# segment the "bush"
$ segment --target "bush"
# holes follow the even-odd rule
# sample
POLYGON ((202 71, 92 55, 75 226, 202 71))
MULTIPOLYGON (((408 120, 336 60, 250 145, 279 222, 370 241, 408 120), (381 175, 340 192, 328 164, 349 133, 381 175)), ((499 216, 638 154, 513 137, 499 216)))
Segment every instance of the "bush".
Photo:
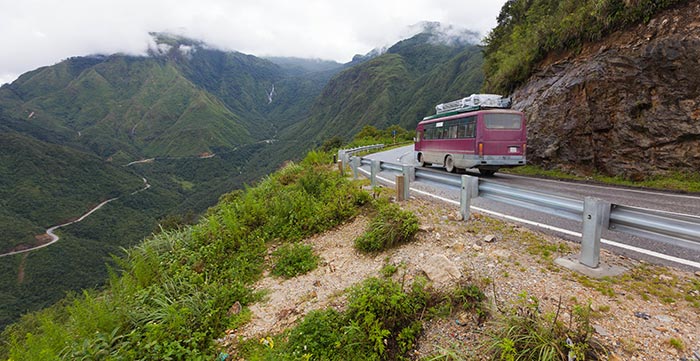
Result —
POLYGON ((505 360, 565 360, 571 356, 578 360, 597 359, 603 352, 602 346, 592 338, 593 331, 590 322, 590 305, 574 305, 570 311, 569 325, 567 326, 559 319, 561 304, 557 309, 555 314, 547 313, 541 313, 538 299, 523 293, 512 309, 507 310, 491 324, 488 333, 489 339, 486 346, 494 359, 505 360))
POLYGON ((370 223, 367 231, 361 236, 354 241, 356 249, 366 252, 375 252, 387 249, 402 243, 406 243, 412 240, 417 231, 419 226, 417 217, 409 211, 402 210, 398 205, 389 203, 384 200, 379 200, 377 204, 378 210, 378 214, 370 223))
POLYGON ((313 251, 311 246, 297 243, 292 245, 287 244, 282 246, 273 252, 272 256, 275 264, 272 270, 273 275, 289 278, 304 274, 316 268, 318 264, 319 258, 313 251))

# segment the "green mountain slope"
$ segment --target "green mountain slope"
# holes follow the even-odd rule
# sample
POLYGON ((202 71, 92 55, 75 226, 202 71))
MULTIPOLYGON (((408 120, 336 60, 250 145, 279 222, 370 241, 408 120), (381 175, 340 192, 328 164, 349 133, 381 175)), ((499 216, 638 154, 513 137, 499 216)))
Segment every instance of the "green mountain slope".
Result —
POLYGON ((432 41, 434 37, 431 33, 421 33, 412 38, 399 42, 383 54, 342 71, 331 79, 314 103, 308 120, 291 127, 281 139, 311 139, 315 145, 333 136, 341 136, 348 139, 367 125, 383 128, 395 124, 411 129, 425 116, 434 112, 434 105, 440 102, 465 96, 478 91, 483 82, 481 50, 476 46, 468 44, 450 45, 432 41))
POLYGON ((108 163, 98 157, 63 146, 44 142, 14 132, 0 126, 0 197, 2 204, 0 215, 0 223, 4 231, 0 235, 0 252, 4 252, 21 245, 31 245, 38 242, 33 236, 43 234, 46 228, 69 220, 89 210, 90 206, 95 205, 104 200, 133 192, 143 187, 143 180, 128 169, 108 163))
POLYGON ((73 132, 73 142, 84 145, 100 156, 107 157, 123 152, 133 157, 166 155, 175 156, 192 155, 212 151, 218 147, 233 147, 253 141, 250 134, 237 116, 224 106, 220 100, 200 89, 189 81, 170 63, 150 58, 135 58, 123 56, 111 56, 76 73, 67 70, 80 67, 71 62, 83 62, 83 59, 70 59, 59 65, 57 69, 49 66, 24 75, 11 85, 0 88, 0 102, 15 106, 8 107, 15 117, 21 117, 33 122, 43 124, 52 131, 73 132), (33 87, 36 82, 47 84, 40 93, 33 87))
POLYGON ((0 299, 5 307, 0 314, 0 327, 16 319, 22 313, 44 307, 61 298, 65 291, 102 285, 107 273, 104 262, 122 247, 131 246, 164 224, 187 221, 215 203, 220 195, 253 182, 276 169, 286 160, 298 158, 307 150, 336 135, 350 138, 367 124, 382 128, 397 123, 410 128, 447 95, 457 97, 476 91, 482 83, 480 50, 475 46, 461 43, 446 45, 425 34, 403 41, 380 55, 378 50, 340 67, 335 63, 281 59, 266 60, 235 52, 218 51, 191 40, 159 34, 155 35, 159 45, 147 58, 119 55, 72 58, 22 75, 16 82, 0 87, 0 123, 3 146, 0 161, 4 189, 0 221, 12 228, 3 241, 6 249, 35 242, 34 236, 58 221, 77 216, 102 199, 122 196, 84 221, 58 230, 62 240, 46 249, 0 260, 0 299), (29 161, 33 166, 17 176, 5 175, 29 161), (142 187, 144 177, 152 187, 135 195, 130 193, 142 187), (124 166, 129 162, 148 158, 153 161, 124 166), (52 165, 61 164, 62 172, 52 172, 52 165), (52 282, 52 275, 61 275, 61 281, 52 282))

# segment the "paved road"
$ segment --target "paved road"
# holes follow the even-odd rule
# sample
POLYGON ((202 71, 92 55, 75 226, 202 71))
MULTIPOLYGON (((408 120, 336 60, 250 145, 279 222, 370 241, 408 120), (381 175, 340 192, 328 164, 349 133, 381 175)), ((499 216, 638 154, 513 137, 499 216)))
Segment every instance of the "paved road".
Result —
MULTIPOLYGON (((597 197, 617 204, 700 216, 700 196, 658 191, 650 191, 614 186, 587 184, 579 182, 558 181, 498 173, 492 177, 481 177, 481 182, 490 182, 556 195, 581 201, 587 196, 597 197)), ((695 243, 677 244, 666 243, 606 230, 603 234, 603 246, 623 255, 662 264, 672 264, 688 269, 700 269, 700 244, 695 243), (648 254, 655 252, 669 255, 668 259, 661 258, 648 254), (682 265, 674 261, 673 257, 685 260, 682 265)), ((530 208, 522 208, 509 203, 490 200, 480 197, 473 200, 472 207, 502 217, 514 217, 530 222, 526 226, 576 242, 580 242, 581 222, 559 217, 530 208), (558 227, 563 230, 551 230, 558 227)), ((366 156, 367 158, 376 159, 394 163, 415 164, 412 145, 366 156)), ((413 182, 411 187, 449 199, 459 201, 459 195, 456 189, 428 181, 413 182)), ((393 181, 394 175, 385 170, 381 175, 393 181)), ((431 170, 444 171, 440 168, 431 166, 431 170)), ((475 171, 469 175, 478 175, 478 171, 475 171)))
MULTIPOLYGON (((55 243, 60 239, 59 236, 54 233, 55 230, 72 224, 80 222, 101 208, 108 203, 118 199, 118 197, 115 197, 102 202, 79 217, 79 218, 69 222, 53 226, 47 229, 46 234, 52 239, 48 242, 31 248, 24 249, 19 251, 14 251, 2 254, 0 254, 0 257, 4 257, 28 252, 47 247, 55 243)), ((151 186, 148 182, 146 178, 142 178, 144 183, 144 187, 138 190, 131 193, 131 195, 137 194, 150 188, 151 186)))

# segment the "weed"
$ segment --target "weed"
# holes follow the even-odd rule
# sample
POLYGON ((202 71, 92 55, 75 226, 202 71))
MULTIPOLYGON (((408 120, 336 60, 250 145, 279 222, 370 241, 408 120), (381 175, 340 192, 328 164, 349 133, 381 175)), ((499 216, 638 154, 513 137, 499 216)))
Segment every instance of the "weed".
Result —
POLYGON ((668 340, 669 345, 679 351, 683 351, 685 348, 685 346, 682 340, 677 338, 673 338, 673 337, 668 340))
POLYGON ((539 300, 523 292, 512 308, 505 310, 491 323, 487 332, 488 339, 483 346, 489 351, 494 359, 509 360, 523 359, 552 360, 558 360, 570 358, 581 359, 597 355, 602 347, 592 339, 592 328, 590 324, 590 305, 574 305, 569 312, 571 316, 568 326, 559 318, 561 311, 561 300, 554 314, 541 312, 539 300))
POLYGON ((399 244, 411 241, 418 230, 418 220, 416 216, 409 211, 402 210, 398 205, 380 199, 375 202, 378 209, 378 214, 371 221, 366 232, 355 240, 355 247, 364 252, 378 252, 390 248, 399 244))
POLYGON ((272 256, 275 264, 272 270, 272 274, 287 278, 295 277, 306 273, 317 268, 318 264, 319 258, 313 251, 311 246, 298 243, 290 245, 288 244, 283 245, 273 252, 272 256))

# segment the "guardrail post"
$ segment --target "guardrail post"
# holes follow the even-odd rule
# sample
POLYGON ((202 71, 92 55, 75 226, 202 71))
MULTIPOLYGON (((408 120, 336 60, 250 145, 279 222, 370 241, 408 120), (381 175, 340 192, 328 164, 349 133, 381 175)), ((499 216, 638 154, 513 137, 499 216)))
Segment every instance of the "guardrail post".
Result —
POLYGON ((403 198, 407 201, 410 197, 410 183, 415 180, 415 167, 408 165, 402 165, 402 174, 404 178, 403 191, 403 198))
POLYGON ((361 158, 356 156, 351 159, 351 161, 350 161, 353 173, 353 179, 358 179, 358 170, 361 165, 361 158))
POLYGON ((460 206, 460 213, 462 220, 466 221, 469 219, 470 211, 470 207, 472 199, 478 197, 478 178, 476 177, 466 175, 462 175, 461 178, 460 206))
POLYGON ((583 226, 581 246, 581 253, 579 262, 584 265, 595 269, 599 266, 600 254, 600 239, 603 228, 607 230, 609 223, 611 203, 594 197, 584 197, 583 222, 583 226))
POLYGON ((376 179, 380 171, 380 167, 381 163, 379 160, 372 160, 371 165, 371 172, 370 176, 371 182, 371 186, 373 189, 378 186, 377 185, 377 179, 376 179))

